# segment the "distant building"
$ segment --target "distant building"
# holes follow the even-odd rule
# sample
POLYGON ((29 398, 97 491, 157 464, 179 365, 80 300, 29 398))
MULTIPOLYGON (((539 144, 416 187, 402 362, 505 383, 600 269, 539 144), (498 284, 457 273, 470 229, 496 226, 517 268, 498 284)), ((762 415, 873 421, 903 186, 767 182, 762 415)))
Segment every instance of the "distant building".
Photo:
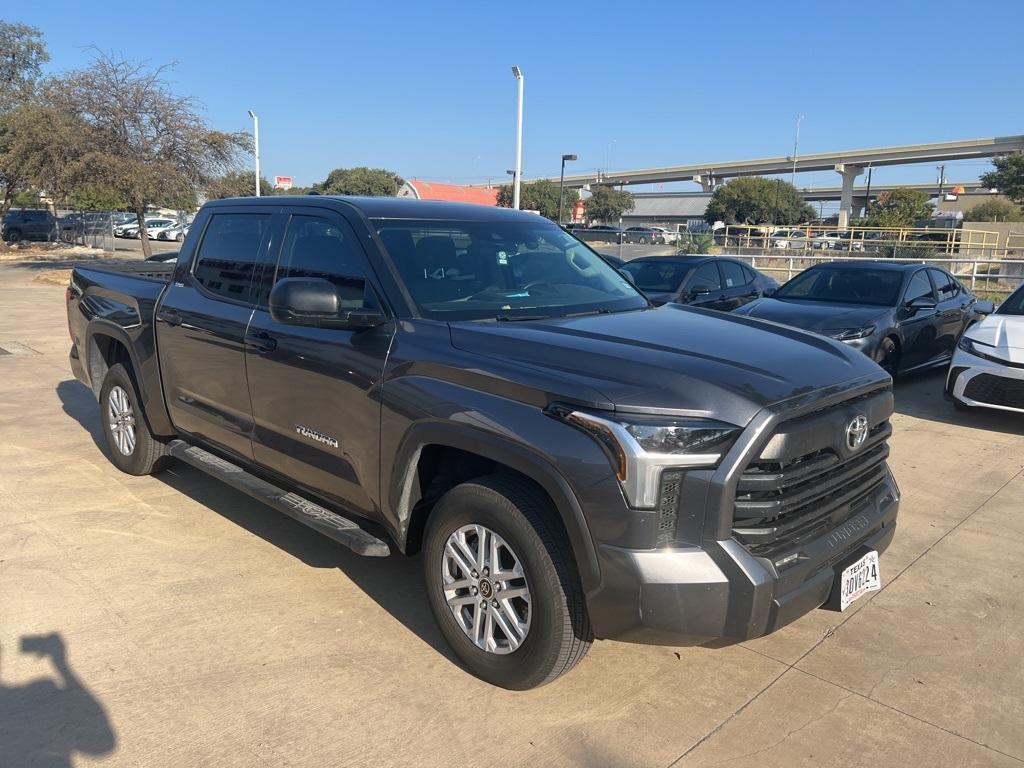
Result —
POLYGON ((497 205, 498 188, 492 188, 463 186, 414 180, 404 182, 396 196, 424 200, 439 200, 453 202, 461 202, 493 206, 497 205))
POLYGON ((642 224, 664 226, 671 229, 703 228, 706 209, 711 198, 711 193, 701 192, 653 192, 651 193, 633 193, 635 208, 621 217, 624 227, 642 224))
POLYGON ((1011 201, 1004 195, 980 189, 958 193, 954 192, 946 193, 936 201, 936 214, 963 214, 963 218, 970 219, 967 215, 977 205, 993 200, 1011 201))

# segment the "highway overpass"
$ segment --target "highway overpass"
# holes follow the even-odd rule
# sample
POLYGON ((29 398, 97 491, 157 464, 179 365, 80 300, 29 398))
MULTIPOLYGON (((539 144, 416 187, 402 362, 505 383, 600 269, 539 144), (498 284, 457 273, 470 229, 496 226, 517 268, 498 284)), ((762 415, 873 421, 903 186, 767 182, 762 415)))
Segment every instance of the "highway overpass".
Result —
MULTIPOLYGON (((567 175, 564 179, 565 186, 578 188, 594 184, 621 185, 695 181, 708 191, 723 180, 740 176, 767 175, 832 170, 840 174, 842 181, 839 193, 840 204, 840 225, 845 226, 853 205, 854 180, 868 167, 944 162, 969 159, 983 159, 1024 149, 1024 135, 1010 136, 819 153, 796 156, 785 156, 746 160, 673 166, 622 171, 603 171, 596 174, 567 175)), ((550 181, 559 182, 559 177, 548 177, 550 181)))

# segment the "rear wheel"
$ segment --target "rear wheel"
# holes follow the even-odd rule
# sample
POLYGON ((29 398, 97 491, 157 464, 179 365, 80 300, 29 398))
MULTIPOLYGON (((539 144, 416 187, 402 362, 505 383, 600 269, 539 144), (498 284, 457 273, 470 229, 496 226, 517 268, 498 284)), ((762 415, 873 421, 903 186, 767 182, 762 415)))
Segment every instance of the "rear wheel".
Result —
POLYGON ((586 653, 593 641, 582 590, 570 547, 547 498, 534 484, 517 477, 494 475, 456 486, 438 501, 428 520, 424 541, 424 565, 428 600, 443 635, 470 672, 481 679, 504 688, 523 690, 546 684, 572 668, 586 653))
POLYGON ((20 229, 16 228, 12 228, 5 231, 5 239, 11 242, 20 242, 22 238, 22 233, 20 229))
POLYGON ((169 459, 165 444, 156 439, 150 431, 139 405, 139 399, 132 379, 123 365, 117 364, 109 369, 103 383, 100 396, 101 416, 104 434, 112 463, 124 472, 134 475, 153 474, 163 469, 169 459))

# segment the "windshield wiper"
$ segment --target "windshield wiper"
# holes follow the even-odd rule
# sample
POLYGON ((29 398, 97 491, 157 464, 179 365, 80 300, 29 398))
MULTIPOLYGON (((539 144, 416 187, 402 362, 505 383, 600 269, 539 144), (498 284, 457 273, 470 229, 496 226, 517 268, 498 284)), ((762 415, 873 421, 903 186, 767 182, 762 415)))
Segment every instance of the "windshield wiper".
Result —
POLYGON ((551 315, 518 315, 502 314, 496 316, 495 320, 502 322, 524 321, 537 320, 543 320, 550 319, 551 315))

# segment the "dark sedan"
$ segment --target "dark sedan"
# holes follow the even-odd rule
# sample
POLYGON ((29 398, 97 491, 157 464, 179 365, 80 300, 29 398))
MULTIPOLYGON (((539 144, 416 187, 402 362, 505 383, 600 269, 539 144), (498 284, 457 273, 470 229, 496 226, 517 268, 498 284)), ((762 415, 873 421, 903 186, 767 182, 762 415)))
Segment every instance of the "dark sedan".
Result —
POLYGON ((912 263, 867 260, 852 262, 842 261, 818 265, 801 273, 778 289, 771 298, 764 298, 744 306, 737 313, 773 321, 829 336, 865 353, 893 375, 947 364, 961 332, 981 315, 992 312, 992 302, 980 301, 952 275, 941 268, 912 263))
POLYGON ((653 256, 634 259, 626 263, 622 269, 629 274, 633 281, 655 304, 678 303, 729 312, 772 291, 778 286, 776 281, 738 260, 712 256, 690 255, 686 256, 653 256))

